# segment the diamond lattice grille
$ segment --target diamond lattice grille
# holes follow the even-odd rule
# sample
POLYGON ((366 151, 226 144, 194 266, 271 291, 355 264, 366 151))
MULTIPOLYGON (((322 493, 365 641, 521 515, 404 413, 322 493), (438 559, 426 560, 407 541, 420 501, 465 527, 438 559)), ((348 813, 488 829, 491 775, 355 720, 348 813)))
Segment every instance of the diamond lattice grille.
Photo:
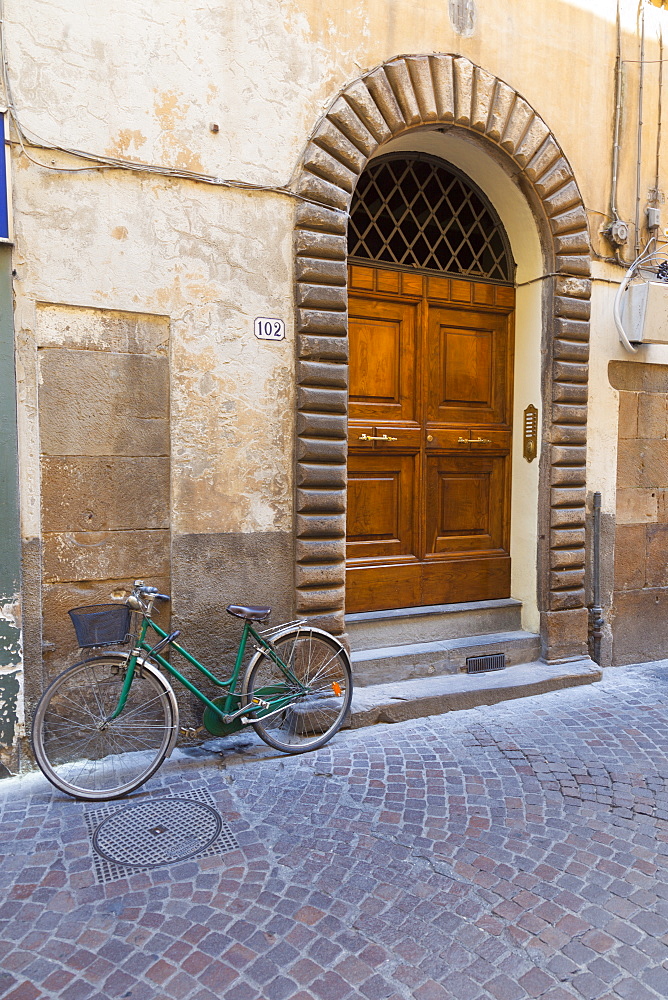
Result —
POLYGON ((427 158, 413 159, 392 157, 370 164, 360 178, 352 204, 348 240, 348 256, 384 263, 390 266, 418 268, 505 283, 513 283, 514 264, 501 224, 492 209, 468 181, 440 163, 427 158))

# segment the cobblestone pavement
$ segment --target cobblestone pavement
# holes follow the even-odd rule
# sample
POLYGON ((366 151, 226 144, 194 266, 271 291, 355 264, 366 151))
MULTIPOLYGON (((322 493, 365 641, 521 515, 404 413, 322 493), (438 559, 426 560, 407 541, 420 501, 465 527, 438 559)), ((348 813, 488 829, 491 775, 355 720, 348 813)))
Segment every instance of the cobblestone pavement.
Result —
POLYGON ((195 749, 172 760, 130 801, 138 803, 191 790, 208 792, 238 841, 238 849, 98 884, 85 814, 95 807, 64 798, 38 776, 1 782, 0 996, 13 1000, 109 998, 200 1000, 339 1000, 350 997, 431 1000, 520 1000, 524 998, 634 1000, 668 997, 668 662, 654 664, 606 671, 602 683, 449 715, 340 734, 327 748, 305 757, 281 758, 245 737, 220 754, 195 749))

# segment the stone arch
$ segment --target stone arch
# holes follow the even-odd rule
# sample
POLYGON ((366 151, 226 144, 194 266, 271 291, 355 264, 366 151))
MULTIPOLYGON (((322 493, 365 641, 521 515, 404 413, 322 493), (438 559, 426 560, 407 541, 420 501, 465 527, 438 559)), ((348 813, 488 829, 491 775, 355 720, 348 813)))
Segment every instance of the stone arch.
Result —
POLYGON ((539 563, 539 603, 544 657, 551 659, 586 653, 587 615, 584 589, 586 436, 590 292, 590 246, 585 207, 569 163, 545 122, 513 88, 460 55, 435 54, 399 57, 376 68, 343 89, 312 133, 296 178, 296 192, 301 198, 296 211, 295 254, 297 378, 296 505, 296 611, 336 633, 344 632, 347 393, 347 216, 356 181, 371 155, 385 142, 411 129, 446 125, 476 132, 505 153, 524 176, 544 214, 544 229, 551 234, 552 274, 544 282, 552 287, 545 356, 541 485, 539 563))

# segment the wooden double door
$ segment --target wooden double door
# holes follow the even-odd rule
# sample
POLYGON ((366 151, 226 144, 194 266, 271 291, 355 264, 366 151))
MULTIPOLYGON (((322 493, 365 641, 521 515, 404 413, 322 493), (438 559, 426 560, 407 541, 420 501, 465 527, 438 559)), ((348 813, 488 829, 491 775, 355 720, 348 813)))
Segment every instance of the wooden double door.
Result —
POLYGON ((510 559, 509 548, 514 288, 351 264, 349 271, 350 372, 346 607, 348 612, 464 602, 505 597, 510 594, 510 559))

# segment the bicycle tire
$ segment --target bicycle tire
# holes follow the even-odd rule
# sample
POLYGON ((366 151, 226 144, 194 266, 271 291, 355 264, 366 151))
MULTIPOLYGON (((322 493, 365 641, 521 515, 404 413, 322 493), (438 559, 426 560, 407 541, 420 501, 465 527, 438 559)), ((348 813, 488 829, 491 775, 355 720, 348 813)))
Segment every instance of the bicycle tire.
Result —
POLYGON ((294 692, 294 700, 283 712, 265 720, 259 719, 251 724, 264 742, 273 748, 289 754, 303 753, 318 749, 326 744, 341 727, 350 709, 353 685, 349 658, 345 649, 336 638, 319 629, 308 627, 289 629, 271 638, 272 645, 300 682, 310 688, 306 694, 299 693, 294 684, 290 684, 281 668, 266 654, 261 651, 255 654, 248 666, 241 693, 248 705, 254 696, 262 698, 265 688, 265 701, 277 695, 277 688, 284 686, 286 693, 294 692))
POLYGON ((99 801, 118 798, 137 789, 155 773, 171 750, 178 727, 178 709, 172 689, 156 668, 149 664, 137 667, 123 713, 102 730, 99 724, 115 709, 122 686, 127 655, 106 655, 81 661, 61 673, 45 691, 36 708, 32 729, 32 745, 36 761, 46 777, 56 788, 80 800, 99 801))

